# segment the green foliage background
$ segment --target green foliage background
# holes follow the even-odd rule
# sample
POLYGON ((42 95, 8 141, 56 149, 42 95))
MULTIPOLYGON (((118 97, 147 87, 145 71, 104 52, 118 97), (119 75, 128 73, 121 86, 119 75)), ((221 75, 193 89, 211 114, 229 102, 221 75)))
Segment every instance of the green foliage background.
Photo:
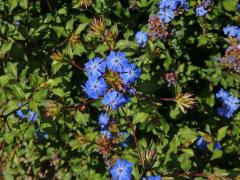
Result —
POLYGON ((239 75, 225 69, 220 65, 218 60, 223 56, 228 45, 224 38, 222 29, 227 25, 237 25, 240 21, 240 14, 237 10, 237 0, 217 0, 212 10, 206 17, 197 18, 195 14, 196 0, 189 0, 190 7, 188 11, 176 17, 170 26, 171 34, 168 40, 149 41, 147 47, 143 49, 136 44, 134 34, 141 29, 147 31, 148 16, 157 9, 158 0, 94 0, 87 9, 81 5, 80 0, 0 0, 0 130, 0 168, 6 180, 16 178, 21 179, 33 177, 39 179, 110 179, 109 170, 111 162, 118 157, 134 163, 133 178, 140 179, 142 175, 159 174, 168 179, 206 179, 203 174, 216 178, 233 178, 240 174, 240 112, 236 113, 233 119, 225 119, 216 114, 216 109, 219 105, 214 94, 222 87, 229 90, 231 94, 239 97, 239 75), (132 140, 127 149, 119 146, 113 149, 121 153, 110 152, 107 159, 99 153, 97 141, 100 135, 97 119, 101 109, 100 102, 87 102, 86 96, 81 87, 87 77, 81 69, 88 60, 96 56, 105 57, 109 52, 108 45, 102 39, 91 36, 89 25, 93 19, 103 17, 107 28, 118 33, 114 49, 125 52, 130 60, 142 68, 142 75, 136 86, 138 93, 146 96, 133 97, 131 102, 123 108, 135 127, 135 133, 128 127, 127 120, 122 112, 114 114, 121 130, 131 134, 136 133, 139 148, 143 154, 148 154, 151 143, 156 154, 156 163, 145 163, 144 174, 141 174, 143 167, 139 160, 139 153, 132 140), (186 114, 182 114, 174 102, 160 102, 156 104, 162 98, 174 98, 176 93, 192 92, 196 97, 197 106, 186 114), (223 145, 223 150, 213 150, 213 143, 209 145, 210 151, 203 154, 196 148, 194 143, 199 135, 210 136, 214 143, 218 141, 223 145), (27 105, 39 116, 37 124, 24 119, 19 119, 16 115, 19 101, 27 105), (170 71, 176 71, 178 75, 177 85, 168 87, 168 83, 164 79, 164 74, 170 71), (49 106, 54 101, 59 110, 53 119, 45 114, 54 107, 49 106), (52 53, 58 51, 64 55, 63 61, 53 61, 51 57, 52 53), (37 130, 48 133, 48 138, 40 140, 36 135, 37 130), (76 41, 69 40, 75 35, 76 41))

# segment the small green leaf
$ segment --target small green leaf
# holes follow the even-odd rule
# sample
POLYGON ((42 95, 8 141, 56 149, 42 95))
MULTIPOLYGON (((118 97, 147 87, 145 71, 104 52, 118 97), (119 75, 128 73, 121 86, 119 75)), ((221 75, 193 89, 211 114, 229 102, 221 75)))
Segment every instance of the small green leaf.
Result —
POLYGON ((78 110, 75 116, 75 118, 76 122, 84 126, 86 126, 88 121, 89 121, 89 114, 82 113, 79 111, 78 110))
POLYGON ((147 119, 149 116, 150 115, 144 112, 139 112, 137 113, 133 116, 133 124, 142 123, 147 120, 147 119))
POLYGON ((228 126, 223 126, 225 127, 221 127, 218 131, 217 138, 218 141, 220 141, 226 136, 227 132, 228 126))
POLYGON ((212 156, 211 155, 211 160, 213 160, 221 158, 223 153, 221 150, 216 149, 215 151, 214 149, 212 156))

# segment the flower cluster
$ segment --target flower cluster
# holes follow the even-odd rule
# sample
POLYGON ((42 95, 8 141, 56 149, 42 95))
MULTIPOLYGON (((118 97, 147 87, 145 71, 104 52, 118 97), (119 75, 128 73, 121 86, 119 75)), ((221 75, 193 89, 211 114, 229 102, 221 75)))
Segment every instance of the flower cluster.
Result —
POLYGON ((88 98, 97 99, 102 98, 102 105, 109 107, 111 110, 115 110, 123 106, 130 101, 129 95, 135 93, 135 89, 130 86, 139 78, 141 73, 141 69, 134 64, 129 62, 124 52, 116 52, 112 51, 105 60, 101 58, 97 57, 91 60, 85 64, 85 72, 88 77, 84 88, 88 98))
POLYGON ((180 8, 184 9, 184 10, 188 8, 188 2, 185 0, 160 0, 158 4, 159 8, 159 12, 158 13, 160 18, 163 22, 168 23, 175 17, 175 13, 176 14, 178 9, 180 8))
POLYGON ((240 102, 238 98, 230 95, 228 92, 222 89, 217 93, 216 92, 216 97, 221 101, 222 105, 222 107, 217 108, 217 110, 218 114, 222 116, 227 118, 231 118, 236 110, 238 109, 239 105, 238 103, 240 102))
POLYGON ((115 163, 111 170, 110 169, 110 173, 112 176, 113 180, 131 180, 132 168, 132 163, 127 161, 128 160, 120 160, 118 159, 115 163))
POLYGON ((23 119, 26 118, 27 120, 36 122, 38 118, 37 114, 34 112, 28 109, 24 109, 22 106, 22 103, 20 103, 18 104, 19 108, 16 112, 16 113, 18 117, 23 119))
POLYGON ((115 144, 120 145, 127 148, 128 142, 130 139, 130 135, 126 132, 120 132, 118 128, 116 123, 114 121, 110 121, 109 117, 106 112, 105 113, 101 113, 98 118, 98 123, 100 127, 100 132, 109 142, 110 146, 114 145, 115 144))
MULTIPOLYGON (((201 136, 197 139, 196 144, 197 148, 201 150, 202 151, 207 151, 208 149, 207 145, 210 143, 203 137, 201 136)), ((219 142, 215 142, 213 146, 214 149, 222 150, 222 146, 219 142)))
POLYGON ((229 25, 223 28, 223 30, 224 34, 228 36, 229 37, 236 37, 239 41, 240 39, 240 28, 237 26, 231 26, 229 25))
POLYGON ((202 0, 200 4, 196 9, 196 14, 197 18, 199 16, 205 16, 207 14, 208 10, 212 3, 211 4, 211 0, 202 0))
POLYGON ((166 24, 160 19, 158 15, 151 14, 148 20, 148 22, 149 36, 153 38, 154 39, 158 39, 158 38, 162 39, 166 39, 169 35, 168 28, 168 24, 166 24))
POLYGON ((238 73, 240 73, 240 45, 236 45, 232 46, 229 46, 226 51, 225 53, 225 57, 221 59, 221 62, 229 69, 233 70, 238 73))
POLYGON ((101 129, 100 131, 101 133, 102 134, 108 138, 112 137, 111 136, 111 132, 108 131, 107 126, 109 121, 109 117, 108 117, 107 113, 101 113, 98 118, 98 122, 101 129))

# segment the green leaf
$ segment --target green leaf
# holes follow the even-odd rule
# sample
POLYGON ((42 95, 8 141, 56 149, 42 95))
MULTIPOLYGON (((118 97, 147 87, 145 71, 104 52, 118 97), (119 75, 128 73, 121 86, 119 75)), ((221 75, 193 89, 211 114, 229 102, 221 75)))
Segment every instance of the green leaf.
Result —
POLYGON ((89 114, 83 113, 82 113, 79 111, 78 110, 75 116, 75 118, 76 122, 84 126, 86 126, 88 121, 89 121, 89 114))
POLYGON ((62 62, 57 61, 53 61, 52 64, 52 70, 53 74, 56 74, 62 67, 64 63, 62 62))
POLYGON ((142 123, 146 121, 148 118, 149 116, 150 115, 144 112, 139 112, 137 113, 133 116, 133 124, 142 123))
POLYGON ((198 38, 198 43, 197 47, 200 47, 206 45, 208 42, 208 38, 204 35, 200 35, 198 38))
POLYGON ((28 5, 28 0, 20 0, 19 4, 21 8, 22 7, 23 9, 27 9, 28 5))
POLYGON ((12 112, 17 109, 18 109, 18 105, 19 101, 17 100, 12 100, 10 101, 5 105, 3 109, 4 109, 4 111, 3 115, 6 115, 12 112))
POLYGON ((216 149, 215 151, 214 149, 212 156, 211 155, 211 160, 213 160, 221 158, 223 153, 221 150, 216 149))
POLYGON ((60 97, 64 97, 65 95, 65 91, 64 93, 63 89, 59 88, 55 88, 53 89, 52 90, 53 94, 54 94, 60 97))
POLYGON ((217 140, 220 141, 226 136, 228 128, 228 126, 223 126, 225 127, 221 127, 218 131, 217 136, 217 140))
POLYGON ((14 41, 10 40, 5 42, 1 45, 0 52, 0 54, 4 55, 5 54, 11 50, 13 43, 13 42, 14 41))
POLYGON ((222 4, 224 8, 226 11, 233 12, 237 11, 238 0, 223 0, 222 4))
POLYGON ((13 63, 9 62, 8 61, 7 66, 5 69, 5 73, 8 74, 12 75, 13 78, 17 79, 17 63, 13 63))
POLYGON ((86 26, 87 28, 88 23, 84 23, 79 25, 78 26, 75 32, 76 34, 80 34, 84 29, 85 31, 86 26))
POLYGON ((9 11, 10 13, 16 8, 18 4, 18 0, 8 0, 9 7, 9 11))

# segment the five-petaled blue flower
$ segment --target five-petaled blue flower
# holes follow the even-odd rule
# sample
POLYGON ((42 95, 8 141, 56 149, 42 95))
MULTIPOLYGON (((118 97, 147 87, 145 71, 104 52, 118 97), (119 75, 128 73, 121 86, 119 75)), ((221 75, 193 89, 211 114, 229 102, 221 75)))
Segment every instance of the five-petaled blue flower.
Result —
POLYGON ((90 77, 87 81, 85 85, 85 90, 88 97, 93 99, 97 99, 100 97, 98 96, 103 96, 107 89, 107 85, 104 80, 103 78, 94 77, 90 77))
POLYGON ((122 79, 124 83, 129 84, 134 82, 134 81, 140 77, 141 73, 141 69, 136 67, 136 65, 134 64, 129 64, 129 65, 124 67, 122 73, 121 72, 120 76, 122 79))
POLYGON ((114 90, 112 91, 110 91, 104 95, 102 102, 103 105, 107 105, 112 109, 110 110, 114 110, 120 107, 125 105, 126 103, 130 101, 130 99, 126 97, 121 93, 118 92, 114 90))
POLYGON ((140 31, 141 32, 137 32, 135 35, 135 39, 138 44, 142 47, 145 47, 148 40, 148 34, 146 32, 140 31))
POLYGON ((107 67, 108 69, 113 71, 114 72, 122 72, 123 67, 129 63, 127 58, 126 57, 125 53, 119 51, 117 52, 112 51, 109 55, 106 60, 107 67))
POLYGON ((98 57, 95 58, 90 60, 86 63, 85 62, 85 66, 84 70, 88 76, 88 77, 93 76, 99 77, 100 76, 105 72, 106 68, 106 64, 104 60, 98 57))
POLYGON ((206 10, 205 9, 203 6, 199 6, 201 7, 196 8, 196 15, 197 17, 201 16, 205 16, 206 15, 208 11, 206 10))
POLYGON ((174 11, 171 9, 165 8, 167 9, 160 9, 159 13, 158 11, 159 17, 163 22, 167 23, 171 21, 174 17, 174 11))
POLYGON ((108 113, 101 113, 98 118, 98 122, 101 127, 101 128, 105 128, 105 127, 108 123, 109 122, 109 118, 107 114, 108 113))
POLYGON ((128 160, 120 160, 118 159, 115 163, 113 167, 111 168, 110 173, 113 179, 114 180, 131 180, 132 168, 132 163, 127 161, 128 160))

